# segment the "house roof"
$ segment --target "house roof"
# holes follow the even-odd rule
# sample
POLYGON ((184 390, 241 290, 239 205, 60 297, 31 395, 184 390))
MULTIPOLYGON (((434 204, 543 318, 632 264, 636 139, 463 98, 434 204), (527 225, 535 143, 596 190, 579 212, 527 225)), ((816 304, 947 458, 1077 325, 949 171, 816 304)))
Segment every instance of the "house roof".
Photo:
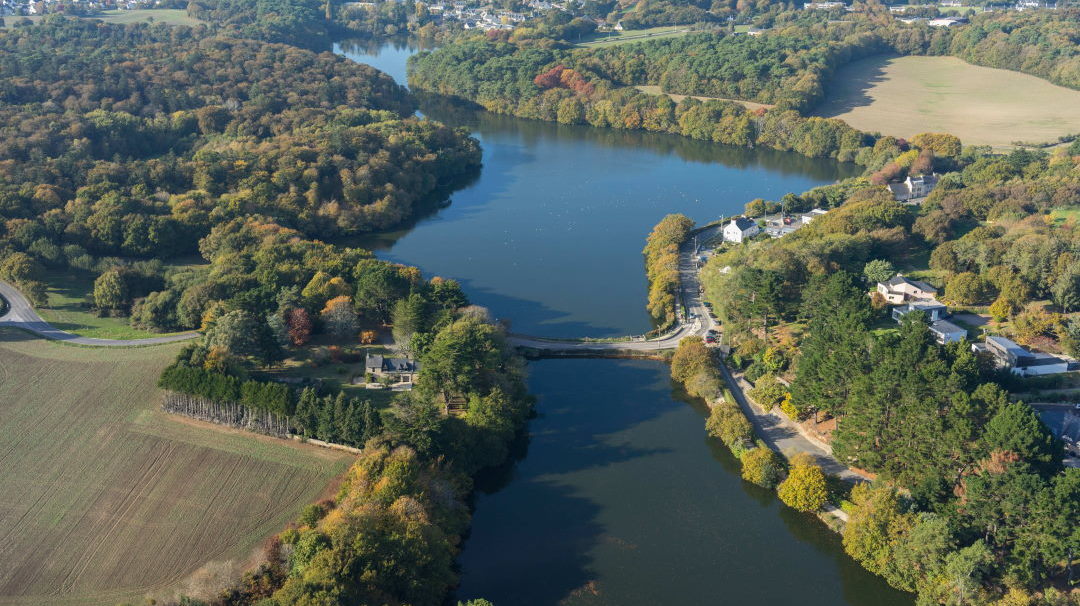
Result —
POLYGON ((937 290, 926 282, 909 279, 899 274, 896 275, 885 282, 885 285, 891 287, 906 284, 913 286, 921 290, 936 294, 937 290))
POLYGON ((386 372, 418 372, 420 366, 419 362, 406 358, 393 358, 368 354, 365 360, 365 368, 370 371, 374 370, 378 370, 386 372))
POLYGON ((1047 353, 1039 352, 1031 352, 1020 366, 1023 367, 1042 366, 1060 364, 1067 364, 1067 361, 1047 353))
POLYGON ((986 337, 986 342, 995 344, 995 345, 1017 356, 1030 356, 1030 353, 1025 349, 1009 339, 1003 337, 990 335, 986 337))
POLYGON ((741 231, 745 231, 757 225, 755 221, 744 217, 738 217, 734 219, 728 225, 734 225, 741 231))
POLYGON ((965 329, 945 320, 939 320, 932 323, 929 327, 931 331, 945 335, 960 332, 967 333, 966 329, 965 329))

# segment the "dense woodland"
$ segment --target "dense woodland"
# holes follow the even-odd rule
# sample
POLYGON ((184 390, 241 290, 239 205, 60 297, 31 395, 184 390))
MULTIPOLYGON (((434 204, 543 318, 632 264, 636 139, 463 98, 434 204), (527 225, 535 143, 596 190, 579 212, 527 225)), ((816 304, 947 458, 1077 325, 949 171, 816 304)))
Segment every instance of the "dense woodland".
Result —
POLYGON ((465 133, 413 116, 415 101, 387 76, 341 58, 278 44, 221 37, 205 27, 119 26, 51 17, 39 25, 0 32, 0 129, 0 274, 37 299, 44 298, 43 269, 72 268, 97 274, 91 299, 101 313, 131 314, 133 323, 157 330, 195 328, 203 333, 162 375, 166 410, 275 435, 294 434, 367 449, 336 500, 316 507, 271 552, 270 561, 223 596, 200 596, 212 603, 317 603, 440 604, 455 581, 453 557, 466 526, 471 474, 504 461, 531 408, 520 362, 482 309, 471 308, 456 282, 422 276, 417 269, 379 261, 368 252, 322 240, 394 226, 479 168, 479 146, 465 133), (391 323, 396 342, 423 362, 424 371, 415 389, 381 410, 362 398, 266 381, 266 372, 306 347, 314 337, 350 344, 391 323))
MULTIPOLYGON (((326 262, 353 265, 368 253, 328 247, 312 240, 369 231, 398 224, 480 164, 475 140, 437 123, 413 118, 414 101, 387 76, 343 59, 286 46, 205 36, 205 30, 159 26, 119 27, 55 17, 41 26, 9 30, 0 36, 2 136, 0 146, 1 275, 40 295, 39 277, 43 268, 75 268, 104 276, 95 301, 100 309, 126 313, 134 303, 138 323, 159 330, 201 327, 205 301, 233 299, 263 283, 307 284, 326 262), (158 261, 200 253, 211 267, 172 273, 158 261), (257 276, 240 264, 241 257, 265 269, 257 276), (259 254, 259 248, 276 245, 275 237, 286 244, 259 254)), ((252 306, 264 315, 273 292, 252 306)), ((347 270, 334 266, 334 276, 347 270)))

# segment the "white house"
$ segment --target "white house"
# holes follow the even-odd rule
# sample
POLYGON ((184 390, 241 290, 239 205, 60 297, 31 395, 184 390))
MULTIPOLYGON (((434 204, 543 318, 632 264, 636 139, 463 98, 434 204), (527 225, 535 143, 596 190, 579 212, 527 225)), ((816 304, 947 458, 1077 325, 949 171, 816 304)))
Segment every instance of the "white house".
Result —
POLYGON ((967 337, 968 331, 943 319, 930 324, 929 328, 937 343, 943 344, 960 341, 967 337))
POLYGON ((911 301, 932 301, 938 292, 935 288, 925 282, 908 279, 901 274, 897 275, 885 282, 879 282, 875 290, 882 295, 888 304, 900 304, 911 301))
POLYGON ((937 184, 939 179, 938 175, 932 174, 933 175, 908 176, 904 182, 896 183, 892 183, 887 186, 897 201, 905 201, 924 198, 928 196, 937 184))
POLYGON ((734 219, 723 228, 723 239, 728 242, 741 243, 745 240, 757 235, 761 231, 756 222, 750 219, 743 217, 739 217, 734 219))
POLYGON ((925 316, 927 322, 932 324, 940 321, 949 315, 947 306, 935 300, 913 302, 893 308, 890 316, 898 323, 902 322, 902 318, 909 313, 914 312, 922 312, 925 316))

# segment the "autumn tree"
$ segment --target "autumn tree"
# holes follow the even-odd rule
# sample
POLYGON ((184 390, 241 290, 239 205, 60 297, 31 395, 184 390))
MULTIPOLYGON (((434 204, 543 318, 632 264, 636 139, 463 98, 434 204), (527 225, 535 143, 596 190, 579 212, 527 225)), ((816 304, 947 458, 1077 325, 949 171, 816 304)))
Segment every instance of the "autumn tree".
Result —
POLYGON ((355 338, 359 330, 359 318, 354 308, 350 297, 342 295, 329 299, 321 312, 321 317, 328 333, 339 339, 355 338))
POLYGON ((787 477, 777 488, 777 493, 780 499, 787 505, 799 511, 812 512, 819 510, 825 505, 828 499, 827 482, 820 466, 803 461, 793 465, 787 477))

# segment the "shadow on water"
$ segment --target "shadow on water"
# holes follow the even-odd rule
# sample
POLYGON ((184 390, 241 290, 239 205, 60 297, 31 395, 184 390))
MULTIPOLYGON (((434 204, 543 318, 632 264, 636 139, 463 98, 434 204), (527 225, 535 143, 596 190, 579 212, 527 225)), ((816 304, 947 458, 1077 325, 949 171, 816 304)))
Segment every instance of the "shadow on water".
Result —
POLYGON ((536 417, 529 424, 528 435, 519 440, 512 464, 489 471, 477 479, 476 514, 460 561, 463 581, 456 599, 466 600, 482 596, 499 604, 559 604, 567 597, 587 591, 593 579, 591 551, 599 544, 613 539, 599 518, 604 505, 581 493, 571 479, 602 474, 603 470, 638 459, 649 459, 670 451, 601 439, 634 428, 666 412, 665 407, 651 406, 649 395, 657 389, 652 373, 633 371, 642 368, 642 361, 551 360, 530 368, 542 383, 536 417), (551 380, 565 368, 574 372, 602 369, 606 362, 632 371, 600 374, 588 385, 551 380), (589 400, 614 396, 618 401, 587 409, 589 400), (616 380, 625 391, 613 392, 611 380, 616 380))

